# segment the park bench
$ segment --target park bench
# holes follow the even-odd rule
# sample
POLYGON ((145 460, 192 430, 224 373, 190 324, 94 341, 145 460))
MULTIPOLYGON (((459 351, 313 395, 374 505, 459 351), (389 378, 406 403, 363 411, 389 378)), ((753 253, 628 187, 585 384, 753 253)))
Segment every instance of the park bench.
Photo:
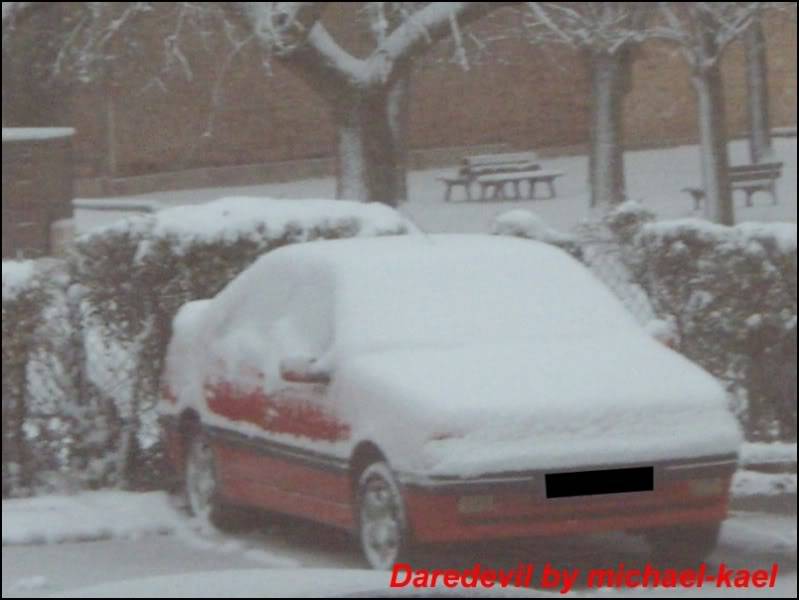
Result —
POLYGON ((528 182, 528 192, 527 199, 531 200, 535 198, 536 183, 546 183, 549 190, 549 198, 553 198, 557 195, 554 186, 554 180, 564 174, 560 171, 536 169, 536 170, 514 173, 502 173, 478 176, 477 182, 480 186, 480 192, 481 200, 489 199, 496 200, 517 199, 521 198, 521 182, 528 182), (508 183, 513 186, 514 192, 513 196, 509 196, 505 193, 508 183))
POLYGON ((536 183, 543 182, 548 183, 551 197, 555 195, 553 180, 563 174, 559 172, 541 170, 536 154, 532 152, 521 152, 519 153, 490 154, 465 157, 456 175, 438 178, 446 185, 444 200, 450 202, 452 195, 452 190, 456 187, 462 187, 468 200, 472 200, 471 188, 474 183, 480 184, 480 200, 490 199, 508 199, 505 189, 508 184, 513 185, 516 199, 521 196, 520 184, 527 181, 529 188, 528 197, 533 199, 536 183))
MULTIPOLYGON (((730 166, 728 176, 732 190, 743 190, 746 194, 746 206, 752 206, 752 195, 758 191, 765 191, 770 193, 774 204, 778 203, 775 182, 781 175, 783 163, 779 162, 770 162, 757 164, 730 166)), ((698 210, 705 194, 703 188, 689 187, 682 190, 690 194, 694 201, 694 209, 698 210)))

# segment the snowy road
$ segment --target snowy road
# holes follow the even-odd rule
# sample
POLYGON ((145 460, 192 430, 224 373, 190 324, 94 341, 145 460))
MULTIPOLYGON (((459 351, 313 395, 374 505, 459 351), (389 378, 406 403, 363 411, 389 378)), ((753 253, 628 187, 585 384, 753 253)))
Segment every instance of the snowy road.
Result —
MULTIPOLYGON (((2 597, 23 597, 62 592, 97 584, 164 575, 227 570, 299 567, 358 568, 362 566, 354 545, 343 535, 302 522, 262 519, 257 533, 226 535, 198 531, 188 525, 169 535, 146 535, 139 538, 50 545, 5 545, 2 554, 2 597)), ((554 566, 585 569, 616 566, 621 561, 631 567, 646 561, 645 545, 633 536, 611 535, 584 539, 547 541, 511 548, 478 547, 434 550, 419 559, 418 567, 437 568, 466 568, 479 561, 488 566, 512 566, 520 562, 539 564, 550 561, 554 566)), ((735 512, 725 525, 720 546, 712 558, 714 564, 724 562, 732 568, 767 569, 776 561, 780 570, 780 592, 796 595, 796 515, 774 515, 752 512, 735 512)))

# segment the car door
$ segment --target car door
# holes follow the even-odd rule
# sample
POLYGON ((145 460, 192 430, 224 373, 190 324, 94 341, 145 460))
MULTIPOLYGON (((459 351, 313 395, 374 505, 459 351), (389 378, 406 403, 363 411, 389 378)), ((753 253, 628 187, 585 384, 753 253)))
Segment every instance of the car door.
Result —
POLYGON ((232 303, 237 309, 221 321, 212 353, 213 359, 206 388, 206 400, 209 410, 224 423, 220 432, 224 440, 217 452, 220 474, 225 494, 234 501, 313 518, 346 526, 351 516, 344 449, 350 430, 334 412, 327 401, 325 384, 290 383, 280 377, 280 363, 284 358, 322 356, 332 340, 332 301, 319 281, 300 282, 294 273, 284 272, 275 277, 266 297, 245 296, 232 303))
POLYGON ((268 368, 273 382, 267 382, 265 431, 280 465, 270 474, 271 484, 278 489, 295 494, 293 501, 312 511, 315 518, 338 523, 346 522, 351 518, 347 454, 350 429, 328 396, 328 385, 323 383, 291 382, 280 377, 280 363, 287 359, 324 360, 333 340, 333 311, 332 296, 321 281, 298 282, 293 286, 290 301, 282 318, 278 319, 270 331, 269 343, 278 362, 268 368))

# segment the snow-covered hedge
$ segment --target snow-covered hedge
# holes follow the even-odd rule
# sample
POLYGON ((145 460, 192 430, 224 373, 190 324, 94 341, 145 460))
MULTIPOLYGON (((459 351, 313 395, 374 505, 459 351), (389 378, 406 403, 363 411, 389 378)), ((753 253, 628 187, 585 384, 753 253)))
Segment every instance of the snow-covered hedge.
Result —
POLYGON ((656 337, 669 338, 681 352, 724 381, 737 399, 739 414, 749 439, 796 441, 797 283, 796 224, 774 223, 744 223, 732 228, 695 220, 656 222, 654 214, 636 202, 627 202, 608 212, 597 226, 583 226, 575 236, 554 231, 535 214, 524 210, 512 210, 497 217, 491 232, 553 243, 581 259, 630 306, 630 290, 639 290, 658 319, 655 323, 663 329, 656 337), (621 283, 622 295, 611 283, 621 283))
POLYGON ((279 200, 264 198, 226 198, 202 205, 182 206, 128 219, 108 227, 93 231, 77 240, 72 262, 74 279, 83 286, 88 304, 106 342, 117 349, 124 348, 130 353, 130 371, 134 376, 120 408, 124 424, 120 446, 128 456, 129 476, 135 479, 152 477, 159 457, 153 407, 157 401, 159 380, 165 349, 170 336, 172 319, 181 305, 192 300, 211 297, 263 253, 284 245, 314 240, 413 233, 416 228, 396 212, 384 205, 325 200, 279 200))
POLYGON ((534 240, 554 245, 568 252, 578 259, 582 259, 582 250, 575 236, 563 233, 552 228, 533 212, 522 209, 515 209, 500 214, 495 218, 492 228, 493 235, 504 235, 534 240))
POLYGON ((34 261, 4 261, 2 295, 3 497, 25 495, 42 491, 61 491, 72 484, 93 485, 103 476, 94 460, 104 452, 103 444, 96 444, 97 412, 82 387, 80 374, 84 367, 81 325, 69 297, 70 285, 63 262, 49 259, 34 261))
POLYGON ((33 261, 2 261, 2 488, 4 497, 27 485, 30 473, 22 466, 28 461, 30 454, 24 429, 27 417, 27 365, 35 344, 34 335, 44 309, 46 296, 33 261))
POLYGON ((616 241, 623 245, 628 245, 634 242, 636 237, 644 225, 655 221, 655 214, 647 209, 638 202, 630 201, 622 203, 605 213, 602 219, 602 223, 614 237, 616 241))
POLYGON ((693 220, 648 223, 643 220, 637 234, 629 237, 632 245, 629 254, 636 278, 647 292, 658 314, 675 324, 678 330, 681 351, 729 384, 732 390, 743 393, 742 417, 749 439, 796 440, 797 264, 796 227, 792 224, 745 224, 729 227, 693 220))

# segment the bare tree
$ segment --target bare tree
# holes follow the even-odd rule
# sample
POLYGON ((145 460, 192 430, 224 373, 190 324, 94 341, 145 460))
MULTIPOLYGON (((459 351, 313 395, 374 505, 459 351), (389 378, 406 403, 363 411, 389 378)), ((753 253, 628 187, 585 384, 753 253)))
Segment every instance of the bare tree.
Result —
MULTIPOLYGON (((176 23, 173 31, 164 41, 166 63, 191 75, 190 60, 182 50, 181 39, 193 25, 206 34, 211 27, 224 31, 231 42, 231 56, 247 44, 258 46, 267 60, 277 60, 299 76, 326 102, 336 128, 337 197, 397 205, 406 198, 406 126, 410 78, 415 63, 439 41, 448 37, 461 40, 461 28, 509 3, 471 2, 369 2, 360 13, 366 22, 371 44, 364 56, 357 56, 347 50, 332 35, 323 22, 325 11, 335 9, 336 2, 233 2, 229 3, 171 3, 176 23)), ((54 71, 65 71, 68 67, 80 76, 90 73, 113 57, 111 49, 123 35, 129 36, 144 14, 158 9, 155 3, 125 3, 91 2, 80 3, 81 15, 70 25, 55 61, 54 71)), ((4 2, 4 37, 6 29, 6 16, 20 11, 7 9, 4 2)), ((37 5, 48 3, 11 3, 37 5)))
POLYGON ((749 125, 749 140, 750 158, 753 163, 766 162, 773 158, 773 152, 769 121, 769 111, 768 74, 766 50, 766 43, 762 24, 763 10, 759 9, 753 15, 752 21, 744 36, 746 60, 747 90, 747 101, 749 125))
POLYGON ((729 225, 734 224, 734 209, 728 175, 729 166, 721 60, 727 47, 746 32, 758 10, 758 3, 726 2, 664 2, 658 4, 661 20, 652 29, 653 35, 675 44, 691 68, 691 77, 697 100, 700 140, 700 147, 706 215, 711 221, 729 225))
POLYGON ((331 36, 322 21, 322 15, 328 3, 286 3, 233 3, 230 8, 253 32, 259 42, 306 80, 328 104, 337 130, 337 196, 396 205, 406 198, 406 127, 409 81, 414 62, 438 41, 447 36, 459 37, 460 28, 499 8, 503 3, 452 2, 428 3, 368 3, 367 13, 374 48, 362 59, 349 53, 331 36))
POLYGON ((591 117, 589 163, 589 177, 591 192, 591 205, 608 207, 623 201, 626 197, 623 155, 623 100, 631 85, 631 66, 635 49, 646 37, 646 24, 652 12, 652 3, 640 2, 554 3, 528 2, 530 10, 526 28, 533 43, 548 43, 563 44, 584 54, 591 79, 591 117))

